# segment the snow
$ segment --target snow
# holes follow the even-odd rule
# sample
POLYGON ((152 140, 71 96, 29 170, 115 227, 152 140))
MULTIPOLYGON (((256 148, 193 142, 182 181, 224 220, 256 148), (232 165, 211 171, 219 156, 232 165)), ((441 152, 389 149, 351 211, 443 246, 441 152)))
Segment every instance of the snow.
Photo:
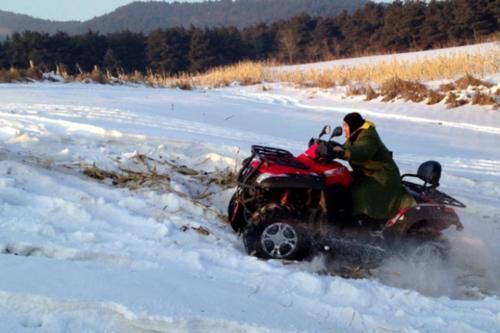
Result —
POLYGON ((408 63, 441 57, 460 55, 468 55, 472 56, 480 54, 486 54, 498 52, 500 46, 500 42, 495 42, 483 43, 454 47, 431 50, 401 53, 372 56, 368 56, 314 63, 310 64, 283 66, 275 68, 278 70, 290 71, 303 70, 322 70, 343 67, 345 68, 366 65, 373 65, 383 63, 391 63, 395 61, 402 63, 408 63))
POLYGON ((0 281, 0 331, 5 332, 307 332, 500 332, 500 262, 498 258, 500 229, 500 113, 482 107, 466 106, 450 111, 444 105, 429 106, 411 103, 363 102, 318 89, 298 90, 275 84, 267 92, 252 86, 188 91, 139 87, 52 83, 0 85, 0 265, 3 269, 0 281), (232 190, 174 171, 172 164, 206 172, 233 171, 249 152, 250 144, 265 144, 301 152, 311 136, 315 136, 325 123, 336 127, 347 112, 358 111, 374 122, 404 172, 414 172, 422 161, 437 159, 443 164, 442 190, 468 204, 459 214, 465 225, 464 232, 448 231, 453 253, 449 267, 436 267, 431 264, 390 262, 369 278, 355 280, 322 274, 328 263, 321 257, 305 263, 285 264, 278 261, 262 261, 246 255, 240 238, 217 215, 224 212, 232 190), (170 176, 170 182, 131 190, 83 176, 81 165, 93 165, 108 171, 130 170, 139 171, 153 170, 170 176), (209 192, 203 206, 190 199, 209 192), (138 161, 145 155, 148 163, 138 161))

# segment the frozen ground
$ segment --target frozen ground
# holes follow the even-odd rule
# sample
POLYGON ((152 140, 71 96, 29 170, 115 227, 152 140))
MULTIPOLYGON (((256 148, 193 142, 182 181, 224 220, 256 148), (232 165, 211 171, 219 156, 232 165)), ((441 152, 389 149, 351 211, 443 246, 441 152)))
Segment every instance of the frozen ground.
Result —
POLYGON ((317 91, 297 91, 277 85, 265 93, 256 87, 188 91, 145 88, 55 83, 0 85, 0 267, 0 331, 5 332, 404 332, 500 332, 500 147, 500 113, 470 106, 450 110, 441 105, 430 107, 417 104, 360 102, 317 91), (170 168, 171 163, 205 171, 232 169, 247 155, 251 144, 275 145, 299 153, 324 124, 338 125, 345 113, 357 110, 376 123, 387 145, 392 149, 403 172, 412 172, 425 160, 438 159, 443 165, 442 189, 469 205, 459 213, 466 227, 462 233, 452 230, 448 234, 453 249, 450 267, 436 267, 429 263, 412 264, 393 261, 379 269, 371 279, 351 280, 318 274, 324 267, 320 257, 310 263, 286 265, 276 261, 262 261, 246 255, 243 245, 216 213, 224 211, 231 191, 176 172, 170 168), (109 170, 147 168, 138 161, 140 155, 147 155, 149 166, 172 177, 167 187, 131 191, 87 178, 80 173, 81 163, 109 170), (189 199, 207 194, 204 198, 209 210, 189 199))

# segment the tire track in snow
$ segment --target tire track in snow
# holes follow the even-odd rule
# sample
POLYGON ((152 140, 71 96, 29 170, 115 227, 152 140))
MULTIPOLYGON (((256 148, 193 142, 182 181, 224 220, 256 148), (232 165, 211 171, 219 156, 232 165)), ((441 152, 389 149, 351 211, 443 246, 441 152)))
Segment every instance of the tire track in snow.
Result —
POLYGON ((430 119, 421 117, 390 113, 384 113, 371 110, 367 108, 343 107, 337 106, 312 105, 301 102, 300 98, 292 97, 278 94, 260 93, 242 92, 241 95, 223 95, 224 97, 229 98, 246 100, 251 101, 260 100, 266 103, 281 104, 314 111, 325 111, 345 114, 352 112, 358 112, 364 115, 377 118, 384 119, 398 120, 415 123, 440 125, 452 128, 464 129, 474 131, 493 134, 500 135, 500 127, 486 126, 461 122, 457 122, 440 119, 430 119))
MULTIPOLYGON (((216 126, 201 122, 165 116, 139 114, 123 110, 92 107, 44 104, 8 104, 0 106, 0 115, 4 126, 18 128, 17 138, 22 136, 27 129, 44 124, 46 134, 53 134, 81 132, 108 137, 119 138, 125 135, 121 132, 113 129, 106 129, 102 127, 102 122, 128 124, 137 132, 137 128, 142 127, 161 130, 161 133, 171 131, 212 137, 227 140, 258 143, 271 142, 282 147, 290 148, 298 144, 280 137, 265 135, 251 131, 237 130, 221 126, 216 126), (94 122, 100 126, 92 125, 94 122)), ((36 131, 35 135, 40 134, 36 131)))
POLYGON ((10 242, 5 244, 0 243, 0 254, 7 255, 12 255, 26 257, 44 257, 52 259, 75 261, 90 261, 100 263, 107 265, 123 265, 130 266, 134 263, 131 258, 125 255, 111 254, 100 252, 96 252, 84 251, 72 248, 66 248, 59 246, 41 245, 37 245, 20 242, 10 242))

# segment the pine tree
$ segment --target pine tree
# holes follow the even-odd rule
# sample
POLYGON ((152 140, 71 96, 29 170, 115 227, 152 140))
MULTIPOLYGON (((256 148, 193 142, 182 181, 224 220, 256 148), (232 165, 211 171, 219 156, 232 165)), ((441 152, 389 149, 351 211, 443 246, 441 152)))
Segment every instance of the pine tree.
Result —
POLYGON ((352 15, 344 14, 341 20, 341 30, 345 40, 343 44, 344 51, 350 54, 362 54, 368 51, 372 51, 379 48, 379 42, 382 26, 383 28, 383 6, 372 3, 369 3, 364 7, 355 11, 352 15))
POLYGON ((71 37, 66 33, 62 32, 58 32, 50 38, 49 42, 49 46, 51 62, 50 66, 54 68, 57 66, 63 65, 70 75, 76 73, 76 64, 75 60, 76 54, 76 48, 75 43, 76 37, 71 37))
POLYGON ((202 72, 212 67, 216 66, 220 64, 219 58, 217 55, 217 50, 215 50, 213 37, 211 31, 207 29, 202 30, 202 29, 193 28, 192 30, 189 54, 190 66, 190 71, 195 72, 202 72))
POLYGON ((500 27, 500 1, 496 0, 489 0, 486 9, 491 15, 492 24, 496 26, 496 30, 498 31, 498 27, 500 27))
POLYGON ((148 38, 146 44, 146 52, 148 67, 154 71, 169 74, 174 74, 180 72, 187 71, 189 68, 189 60, 190 34, 185 28, 173 28, 172 29, 162 30, 157 30, 151 33, 148 38))
POLYGON ((20 33, 14 33, 11 37, 7 39, 6 44, 6 50, 5 50, 9 64, 9 67, 22 68, 26 68, 29 61, 28 50, 24 40, 20 33))
POLYGON ((89 72, 93 70, 95 66, 102 66, 102 62, 105 54, 108 48, 107 41, 106 37, 102 36, 97 33, 90 31, 89 30, 86 34, 77 36, 75 38, 75 63, 78 64, 83 71, 89 72))
POLYGON ((276 54, 277 50, 278 39, 277 28, 263 24, 261 24, 254 27, 244 29, 241 34, 244 46, 247 51, 246 54, 249 59, 258 60, 270 59, 276 54))
POLYGON ((218 60, 220 65, 226 65, 234 63, 242 60, 248 57, 248 53, 244 45, 241 34, 237 29, 233 27, 227 28, 217 28, 212 30, 212 46, 215 50, 218 55, 218 60))
POLYGON ((316 61, 320 60, 329 59, 333 57, 338 57, 340 49, 339 46, 339 40, 341 36, 340 29, 332 18, 321 18, 318 22, 312 34, 312 41, 310 46, 307 51, 307 58, 312 61, 316 61))
POLYGON ((8 67, 8 61, 7 56, 5 50, 5 44, 2 42, 0 42, 0 69, 4 69, 8 67))
POLYGON ((475 41, 479 41, 479 37, 493 32, 498 30, 498 17, 495 17, 495 11, 498 5, 491 4, 491 0, 455 0, 452 13, 453 21, 452 32, 454 37, 459 40, 471 39, 475 41))
POLYGON ((491 34, 491 33, 499 31, 500 9, 500 0, 475 0, 473 2, 476 7, 477 5, 478 13, 472 27, 475 41, 479 41, 479 37, 491 34))
POLYGON ((290 63, 305 61, 306 59, 306 53, 305 51, 312 39, 312 34, 317 22, 307 15, 302 15, 293 18, 281 27, 279 32, 280 38, 280 57, 284 60, 286 60, 290 63))
POLYGON ((384 25, 382 29, 382 45, 386 51, 398 51, 408 49, 410 46, 408 36, 408 28, 405 21, 401 18, 405 17, 403 2, 396 0, 385 9, 384 14, 384 25))
POLYGON ((425 12, 426 6, 425 2, 417 0, 407 0, 404 4, 404 16, 401 18, 405 27, 405 31, 403 33, 405 34, 408 41, 408 44, 411 49, 421 49, 421 28, 425 18, 425 12))
POLYGON ((125 72, 130 73, 136 71, 145 71, 146 63, 146 37, 141 33, 135 33, 128 31, 111 34, 106 36, 108 45, 112 50, 115 57, 119 62, 121 67, 125 72))
POLYGON ((421 45, 423 49, 428 49, 434 47, 445 45, 449 39, 448 32, 450 21, 449 14, 449 2, 444 2, 432 0, 425 9, 424 20, 421 25, 421 45))
POLYGON ((112 49, 108 48, 104 56, 103 61, 103 68, 109 71, 114 75, 121 71, 122 67, 121 63, 116 57, 112 49))

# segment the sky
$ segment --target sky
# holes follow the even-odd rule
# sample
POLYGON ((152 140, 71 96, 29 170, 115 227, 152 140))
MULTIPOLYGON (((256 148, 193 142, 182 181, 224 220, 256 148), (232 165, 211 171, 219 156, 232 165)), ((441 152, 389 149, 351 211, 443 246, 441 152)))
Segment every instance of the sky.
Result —
MULTIPOLYGON (((78 20, 86 20, 108 13, 121 6, 134 2, 134 0, 0 0, 0 10, 10 11, 17 13, 30 15, 39 18, 61 21, 78 20)), ((190 3, 194 0, 188 0, 190 3)))
MULTIPOLYGON (((134 0, 0 0, 0 10, 8 11, 17 13, 30 15, 39 18, 61 21, 78 20, 86 20, 108 13, 121 6, 134 2, 134 0)), ((184 2, 195 2, 201 0, 177 0, 184 2)), ((376 0, 376 2, 387 2, 391 0, 376 0)))

